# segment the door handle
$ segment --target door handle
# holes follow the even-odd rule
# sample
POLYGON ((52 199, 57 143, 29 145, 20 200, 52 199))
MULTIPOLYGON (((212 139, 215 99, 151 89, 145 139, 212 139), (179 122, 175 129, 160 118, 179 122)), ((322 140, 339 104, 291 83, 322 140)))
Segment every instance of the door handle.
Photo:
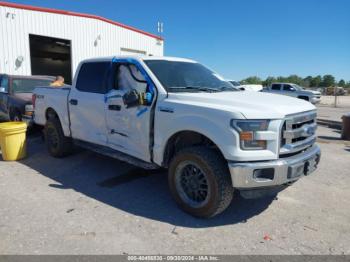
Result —
POLYGON ((78 105, 78 100, 74 99, 70 99, 69 102, 71 105, 78 105))
POLYGON ((108 108, 109 110, 120 111, 121 110, 121 106, 119 105, 109 105, 108 108))

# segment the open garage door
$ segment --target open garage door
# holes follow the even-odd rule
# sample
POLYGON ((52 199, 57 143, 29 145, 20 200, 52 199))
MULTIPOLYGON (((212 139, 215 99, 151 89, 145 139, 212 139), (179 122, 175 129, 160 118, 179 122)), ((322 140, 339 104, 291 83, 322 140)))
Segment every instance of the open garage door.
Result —
POLYGON ((60 75, 64 77, 67 84, 71 84, 72 80, 71 55, 71 41, 67 40, 43 36, 29 34, 31 69, 32 75, 46 75, 55 76, 60 75))

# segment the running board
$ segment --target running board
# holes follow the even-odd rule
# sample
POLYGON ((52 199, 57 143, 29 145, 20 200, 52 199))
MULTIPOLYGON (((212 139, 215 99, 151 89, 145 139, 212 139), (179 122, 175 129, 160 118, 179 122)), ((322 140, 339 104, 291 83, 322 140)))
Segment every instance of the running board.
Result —
POLYGON ((161 167, 153 163, 149 163, 129 155, 116 150, 114 150, 108 147, 91 143, 79 140, 74 140, 74 144, 78 146, 97 153, 117 159, 121 161, 126 162, 132 165, 140 167, 147 170, 158 169, 161 167))

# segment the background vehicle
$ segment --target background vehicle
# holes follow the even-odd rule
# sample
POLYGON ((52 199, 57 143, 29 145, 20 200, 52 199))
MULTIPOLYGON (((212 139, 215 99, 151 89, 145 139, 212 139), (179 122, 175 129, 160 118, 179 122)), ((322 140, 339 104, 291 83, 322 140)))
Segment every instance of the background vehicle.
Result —
POLYGON ((5 120, 18 121, 27 120, 31 120, 33 111, 32 102, 32 92, 35 87, 42 86, 47 86, 52 82, 54 78, 49 76, 20 76, 12 75, 0 74, 0 119, 5 120))
POLYGON ((325 89, 324 87, 324 91, 323 89, 325 95, 337 95, 339 96, 348 95, 348 91, 346 90, 342 87, 326 87, 325 89))
POLYGON ((320 149, 315 143, 316 116, 315 107, 310 103, 292 98, 257 92, 240 92, 213 72, 195 61, 179 58, 157 57, 113 57, 82 61, 79 66, 72 87, 56 89, 48 87, 35 89, 34 94, 35 122, 40 125, 45 125, 44 134, 48 150, 52 156, 61 157, 70 153, 72 145, 75 144, 147 169, 168 168, 168 179, 170 191, 180 207, 187 212, 197 217, 212 217, 226 209, 231 202, 234 189, 239 190, 242 196, 251 198, 276 191, 305 175, 309 174, 315 170, 320 159, 320 149))
POLYGON ((307 90, 302 87, 292 83, 274 83, 269 87, 263 89, 263 92, 267 92, 277 94, 285 95, 290 96, 308 101, 314 104, 319 103, 321 98, 321 94, 319 91, 307 90))
POLYGON ((241 90, 248 91, 254 91, 258 92, 262 90, 263 88, 263 86, 261 85, 245 84, 242 84, 238 81, 230 80, 226 80, 229 82, 235 87, 241 90))

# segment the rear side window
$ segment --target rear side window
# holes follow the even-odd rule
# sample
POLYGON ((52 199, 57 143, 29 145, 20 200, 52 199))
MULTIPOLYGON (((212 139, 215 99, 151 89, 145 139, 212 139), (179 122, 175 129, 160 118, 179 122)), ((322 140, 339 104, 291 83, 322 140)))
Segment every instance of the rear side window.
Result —
POLYGON ((17 93, 31 93, 36 87, 49 86, 51 82, 51 80, 39 79, 33 79, 17 78, 13 78, 12 81, 12 92, 17 93))
POLYGON ((76 86, 77 89, 84 92, 99 93, 103 94, 107 92, 107 87, 106 89, 107 81, 107 77, 108 71, 111 65, 111 62, 90 62, 88 63, 84 63, 81 67, 78 76, 76 86))
POLYGON ((271 89, 274 90, 280 90, 281 88, 281 84, 272 84, 271 89))

